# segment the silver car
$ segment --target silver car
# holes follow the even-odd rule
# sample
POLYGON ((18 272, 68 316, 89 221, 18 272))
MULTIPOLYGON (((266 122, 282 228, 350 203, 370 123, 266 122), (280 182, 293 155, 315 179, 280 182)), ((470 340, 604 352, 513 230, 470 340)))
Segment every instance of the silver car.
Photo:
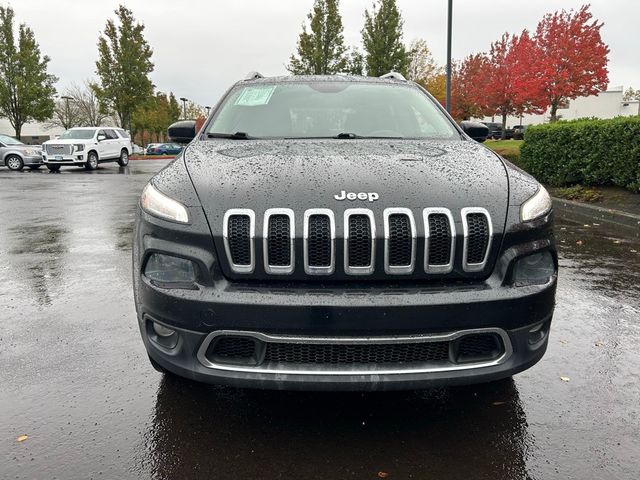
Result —
POLYGON ((43 164, 42 153, 41 147, 27 145, 12 137, 5 135, 0 135, 0 165, 5 165, 11 170, 17 171, 21 170, 26 166, 33 170, 40 168, 43 164))

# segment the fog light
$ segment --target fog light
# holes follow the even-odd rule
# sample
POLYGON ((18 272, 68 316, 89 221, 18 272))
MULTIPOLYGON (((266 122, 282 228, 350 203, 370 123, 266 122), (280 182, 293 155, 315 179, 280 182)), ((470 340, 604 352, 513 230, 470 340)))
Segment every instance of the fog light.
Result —
POLYGON ((145 266, 144 275, 153 281, 163 284, 193 285, 196 281, 195 264, 190 260, 181 258, 157 253, 153 253, 149 258, 145 266))
POLYGON ((548 282, 555 272, 555 266, 553 258, 549 250, 532 254, 522 258, 517 261, 514 267, 512 284, 521 285, 543 284, 548 282))
POLYGON ((158 336, 166 338, 171 336, 175 334, 175 330, 172 329, 158 323, 154 322, 153 323, 153 329, 154 331, 158 336))
POLYGON ((528 333, 528 342, 531 346, 539 343, 546 338, 547 334, 549 330, 549 322, 543 322, 530 329, 528 333))

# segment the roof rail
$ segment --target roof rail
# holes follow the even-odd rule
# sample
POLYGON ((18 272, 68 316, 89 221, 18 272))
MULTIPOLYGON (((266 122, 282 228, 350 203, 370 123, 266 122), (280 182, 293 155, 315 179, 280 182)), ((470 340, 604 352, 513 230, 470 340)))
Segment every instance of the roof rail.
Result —
POLYGON ((403 81, 407 81, 405 77, 401 74, 397 72, 392 71, 388 73, 381 76, 380 77, 380 78, 385 79, 391 79, 403 81))
POLYGON ((260 73, 256 71, 252 71, 248 73, 243 80, 246 81, 264 78, 264 76, 260 73))

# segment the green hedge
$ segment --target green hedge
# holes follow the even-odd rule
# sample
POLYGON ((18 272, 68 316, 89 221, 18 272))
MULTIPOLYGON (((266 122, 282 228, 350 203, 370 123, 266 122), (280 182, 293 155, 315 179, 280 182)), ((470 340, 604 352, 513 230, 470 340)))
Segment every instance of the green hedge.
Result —
POLYGON ((612 184, 624 187, 633 191, 640 191, 640 116, 634 117, 620 117, 608 120, 578 120, 528 127, 525 133, 525 140, 520 153, 520 162, 525 169, 543 183, 558 186, 575 184, 590 185, 612 184))

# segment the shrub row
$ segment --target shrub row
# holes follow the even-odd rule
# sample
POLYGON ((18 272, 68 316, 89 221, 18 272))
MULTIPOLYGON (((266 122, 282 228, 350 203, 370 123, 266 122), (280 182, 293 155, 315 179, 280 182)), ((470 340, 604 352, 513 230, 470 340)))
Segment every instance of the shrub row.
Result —
POLYGON ((520 162, 523 168, 533 175, 541 182, 556 186, 575 184, 590 185, 614 184, 636 192, 640 190, 640 116, 634 117, 620 117, 608 120, 577 120, 529 127, 525 134, 525 140, 520 153, 520 162))

